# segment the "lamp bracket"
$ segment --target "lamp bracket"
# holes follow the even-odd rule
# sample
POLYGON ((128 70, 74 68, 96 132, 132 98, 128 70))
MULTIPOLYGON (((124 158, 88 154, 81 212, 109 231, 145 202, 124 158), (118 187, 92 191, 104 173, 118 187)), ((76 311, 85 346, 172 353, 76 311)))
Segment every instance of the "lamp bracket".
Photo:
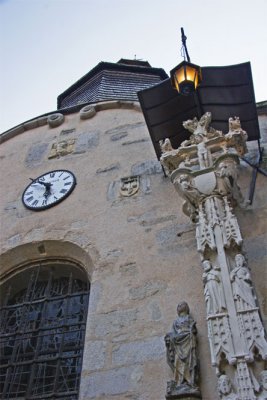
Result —
POLYGON ((181 29, 181 36, 183 48, 185 50, 186 60, 186 61, 191 62, 190 59, 186 44, 187 37, 186 37, 184 33, 184 29, 182 27, 181 29))

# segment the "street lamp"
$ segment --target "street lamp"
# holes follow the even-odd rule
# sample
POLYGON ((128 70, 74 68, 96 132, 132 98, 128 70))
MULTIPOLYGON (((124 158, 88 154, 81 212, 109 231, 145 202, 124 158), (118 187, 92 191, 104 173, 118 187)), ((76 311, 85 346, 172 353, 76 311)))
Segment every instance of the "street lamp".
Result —
POLYGON ((182 62, 170 71, 172 85, 175 90, 184 95, 188 95, 196 90, 202 79, 201 68, 198 66, 190 62, 190 58, 187 50, 186 43, 186 37, 183 28, 181 28, 182 38, 182 50, 184 58, 184 61, 182 62))

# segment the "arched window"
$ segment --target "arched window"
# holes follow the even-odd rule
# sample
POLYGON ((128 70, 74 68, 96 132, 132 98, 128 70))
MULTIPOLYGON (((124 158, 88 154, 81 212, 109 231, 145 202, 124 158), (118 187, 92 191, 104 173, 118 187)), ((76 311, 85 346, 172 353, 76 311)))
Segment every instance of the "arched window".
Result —
POLYGON ((1 331, 0 342, 1 362, 0 371, 1 399, 65 399, 77 400, 78 396, 84 343, 89 296, 89 284, 85 272, 76 265, 56 261, 32 266, 8 279, 1 287, 1 318, 0 327, 1 331))

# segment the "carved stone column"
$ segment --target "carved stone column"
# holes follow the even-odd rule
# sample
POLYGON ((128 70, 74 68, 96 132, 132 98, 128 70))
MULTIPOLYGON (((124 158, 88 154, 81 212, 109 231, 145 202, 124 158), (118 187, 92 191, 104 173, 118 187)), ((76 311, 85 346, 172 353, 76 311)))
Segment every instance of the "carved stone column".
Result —
POLYGON ((246 132, 242 130, 239 118, 229 118, 229 132, 225 135, 210 127, 211 113, 205 113, 198 122, 197 118, 184 122, 183 126, 192 133, 190 139, 182 143, 178 149, 173 149, 168 139, 162 144, 162 153, 161 162, 171 179, 177 191, 184 198, 183 211, 196 225, 196 233, 197 249, 200 255, 204 271, 203 276, 204 294, 206 303, 208 331, 212 365, 216 368, 216 372, 219 378, 218 387, 221 399, 253 400, 261 396, 258 375, 263 368, 263 360, 267 360, 267 344, 264 333, 264 329, 260 318, 258 305, 247 264, 242 252, 242 238, 237 220, 233 210, 236 205, 244 207, 245 203, 237 183, 237 167, 239 163, 239 155, 243 155, 246 151, 246 132))

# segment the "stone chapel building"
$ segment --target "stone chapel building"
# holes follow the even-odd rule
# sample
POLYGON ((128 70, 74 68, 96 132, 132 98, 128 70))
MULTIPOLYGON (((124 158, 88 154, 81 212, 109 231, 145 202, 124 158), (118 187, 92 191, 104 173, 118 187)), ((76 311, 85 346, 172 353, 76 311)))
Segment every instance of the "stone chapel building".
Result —
MULTIPOLYGON (((198 385, 202 395, 187 395, 187 399, 200 398, 207 400, 238 399, 238 391, 233 374, 226 369, 234 391, 228 396, 217 392, 217 377, 225 372, 212 366, 202 275, 203 271, 196 244, 195 224, 182 211, 183 199, 179 196, 156 156, 136 93, 169 78, 163 69, 151 67, 147 62, 121 59, 118 63, 102 62, 59 96, 57 110, 24 122, 1 134, 1 264, 0 268, 1 288, 1 356, 0 379, 2 399, 127 400, 165 400, 167 382, 173 379, 172 371, 166 360, 165 336, 171 330, 178 303, 186 300, 197 328, 197 355, 199 366, 198 385)), ((248 207, 235 209, 243 240, 243 253, 248 263, 254 292, 263 326, 267 327, 266 277, 267 193, 266 176, 258 170, 253 201, 248 207)), ((241 159, 238 169, 239 176, 238 183, 245 198, 248 194, 252 177, 257 171, 241 159)), ((256 397, 261 399, 260 374, 267 366, 256 345, 256 366, 252 365, 256 397)), ((257 105, 261 136, 261 146, 267 147, 267 103, 263 102, 257 105)), ((257 143, 250 142, 247 157, 254 163, 257 153, 257 143)), ((266 174, 266 160, 263 156, 261 167, 266 174)), ((167 398, 186 398, 179 394, 167 398)))

